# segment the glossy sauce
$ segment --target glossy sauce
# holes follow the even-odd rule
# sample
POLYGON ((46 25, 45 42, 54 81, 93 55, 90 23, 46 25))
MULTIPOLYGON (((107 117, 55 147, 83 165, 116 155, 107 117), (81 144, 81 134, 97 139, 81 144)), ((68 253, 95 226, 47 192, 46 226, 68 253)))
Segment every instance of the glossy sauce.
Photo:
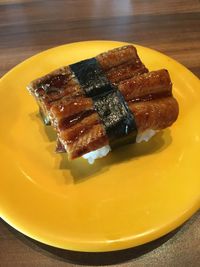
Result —
POLYGON ((58 127, 59 131, 62 131, 70 127, 71 127, 76 124, 83 120, 85 118, 93 114, 94 112, 95 114, 95 110, 91 109, 89 110, 87 110, 73 115, 66 118, 61 119, 58 124, 58 127))
POLYGON ((154 100, 161 98, 169 97, 173 95, 172 94, 170 91, 165 91, 161 92, 152 94, 145 95, 140 97, 137 97, 127 101, 127 103, 140 102, 142 102, 154 100))

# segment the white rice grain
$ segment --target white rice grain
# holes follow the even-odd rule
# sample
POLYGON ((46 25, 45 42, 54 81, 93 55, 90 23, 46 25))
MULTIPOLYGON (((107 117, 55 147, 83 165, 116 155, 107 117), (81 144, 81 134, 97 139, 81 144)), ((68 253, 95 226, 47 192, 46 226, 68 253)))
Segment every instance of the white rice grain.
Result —
MULTIPOLYGON (((111 151, 111 147, 108 145, 105 146, 94 151, 92 151, 82 156, 85 159, 87 159, 89 164, 93 164, 94 163, 96 159, 104 157, 111 151)), ((136 138, 136 143, 139 143, 143 141, 148 142, 158 131, 152 129, 148 129, 141 133, 138 133, 137 137, 136 138)))
POLYGON ((139 132, 136 138, 136 143, 139 143, 143 141, 148 142, 158 131, 152 129, 148 129, 144 131, 145 132, 140 133, 139 132))
POLYGON ((111 150, 110 146, 108 145, 105 146, 94 151, 92 151, 84 155, 83 154, 83 158, 87 159, 89 164, 93 164, 95 160, 95 159, 105 157, 111 150))

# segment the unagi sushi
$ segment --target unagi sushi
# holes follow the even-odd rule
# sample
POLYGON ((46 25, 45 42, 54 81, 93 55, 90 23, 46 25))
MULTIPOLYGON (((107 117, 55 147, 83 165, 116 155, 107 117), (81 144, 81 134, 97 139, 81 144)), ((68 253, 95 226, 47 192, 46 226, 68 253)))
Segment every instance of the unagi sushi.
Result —
POLYGON ((100 94, 109 87, 109 83, 117 84, 121 81, 143 73, 148 72, 148 70, 141 61, 134 46, 129 45, 114 49, 105 53, 103 53, 91 59, 82 61, 69 66, 62 67, 30 83, 27 88, 29 91, 35 98, 40 108, 40 112, 44 120, 45 124, 50 124, 49 111, 54 102, 58 101, 64 97, 66 98, 70 97, 70 98, 82 95, 85 95, 91 97, 95 95, 100 94))
POLYGON ((164 69, 149 72, 140 59, 134 46, 129 45, 106 52, 91 59, 87 59, 69 66, 63 67, 50 73, 45 76, 34 81, 27 88, 36 99, 40 108, 40 112, 44 119, 45 123, 51 124, 57 132, 58 137, 57 148, 57 152, 67 152, 69 159, 75 159, 82 156, 87 159, 92 164, 96 158, 106 156, 108 152, 115 147, 125 143, 147 141, 158 131, 170 126, 175 122, 178 116, 178 104, 172 93, 172 84, 168 71, 164 69))

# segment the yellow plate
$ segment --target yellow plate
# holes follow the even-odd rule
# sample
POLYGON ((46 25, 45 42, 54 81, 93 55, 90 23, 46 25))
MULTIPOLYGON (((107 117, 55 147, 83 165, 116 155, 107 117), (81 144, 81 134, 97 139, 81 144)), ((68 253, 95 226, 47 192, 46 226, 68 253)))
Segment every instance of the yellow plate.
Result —
POLYGON ((200 82, 190 71, 172 59, 158 52, 141 46, 136 46, 143 61, 151 71, 165 67, 169 70, 173 83, 173 92, 180 105, 180 114, 177 122, 169 129, 164 130, 147 143, 137 144, 122 147, 103 159, 98 160, 94 165, 90 166, 83 158, 69 163, 66 156, 54 153, 56 136, 52 129, 44 126, 38 114, 37 104, 24 88, 30 81, 54 69, 86 58, 95 56, 99 53, 126 44, 121 42, 97 41, 90 41, 70 44, 50 49, 27 60, 8 72, 0 81, 1 104, 0 109, 0 134, 1 168, 0 191, 0 216, 7 222, 21 232, 37 240, 57 247, 81 251, 109 251, 127 248, 142 244, 157 238, 167 233, 181 224, 193 214, 200 206, 200 101, 200 82))

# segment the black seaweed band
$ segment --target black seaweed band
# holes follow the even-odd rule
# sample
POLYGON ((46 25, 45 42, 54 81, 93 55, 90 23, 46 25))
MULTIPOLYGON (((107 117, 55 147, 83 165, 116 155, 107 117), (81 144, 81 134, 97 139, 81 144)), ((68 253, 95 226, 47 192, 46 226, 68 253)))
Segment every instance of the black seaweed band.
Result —
POLYGON ((75 75, 84 91, 87 97, 92 97, 95 109, 99 115, 105 128, 111 146, 115 146, 119 142, 127 138, 127 136, 131 137, 133 143, 137 134, 137 129, 135 121, 134 116, 130 110, 123 96, 116 86, 110 83, 100 66, 96 59, 92 58, 70 65, 71 69, 75 75))
POLYGON ((134 118, 132 113, 129 109, 120 91, 113 87, 113 90, 96 97, 93 98, 95 108, 101 119, 105 127, 106 132, 108 137, 111 144, 116 139, 121 138, 128 135, 132 132, 137 130, 137 129, 134 118))
POLYGON ((92 59, 87 59, 76 63, 71 65, 70 66, 71 69, 75 76, 78 80, 86 95, 86 96, 91 97, 101 94, 110 90, 111 89, 112 91, 112 88, 110 88, 110 83, 105 75, 98 62, 95 58, 90 58, 92 59))

